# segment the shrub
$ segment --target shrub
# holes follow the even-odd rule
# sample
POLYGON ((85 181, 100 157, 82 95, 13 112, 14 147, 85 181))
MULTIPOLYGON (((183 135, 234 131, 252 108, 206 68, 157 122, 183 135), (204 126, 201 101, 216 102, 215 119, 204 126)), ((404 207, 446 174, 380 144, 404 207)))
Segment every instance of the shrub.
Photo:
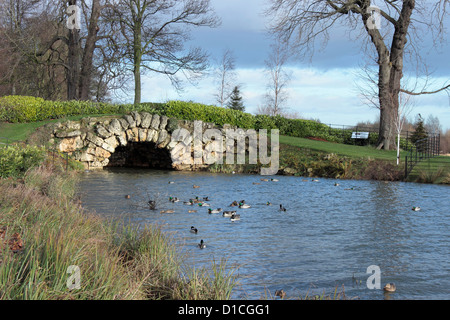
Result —
POLYGON ((0 148, 0 178, 13 177, 20 177, 29 169, 40 165, 45 158, 45 149, 33 146, 25 146, 25 147, 14 145, 13 145, 0 148))
POLYGON ((255 127, 255 120, 253 115, 236 110, 190 102, 176 101, 168 101, 165 115, 169 117, 173 117, 186 120, 200 120, 206 122, 211 122, 220 125, 228 124, 246 129, 250 129, 255 127))
POLYGON ((6 96, 0 98, 0 120, 3 121, 14 122, 12 123, 21 122, 35 121, 39 120, 39 115, 45 100, 41 98, 38 98, 26 96, 6 96))

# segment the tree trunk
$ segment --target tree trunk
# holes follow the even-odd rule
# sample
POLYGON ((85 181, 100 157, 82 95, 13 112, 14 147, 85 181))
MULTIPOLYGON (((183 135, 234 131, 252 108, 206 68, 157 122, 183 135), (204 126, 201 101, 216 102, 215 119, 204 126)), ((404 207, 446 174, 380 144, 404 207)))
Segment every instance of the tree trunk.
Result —
POLYGON ((405 46, 407 42, 407 33, 411 20, 411 16, 415 6, 415 0, 404 0, 401 12, 398 19, 395 24, 395 28, 391 48, 391 52, 386 55, 377 49, 379 53, 379 63, 380 67, 379 80, 380 123, 378 147, 387 150, 393 149, 395 145, 395 136, 393 133, 395 126, 395 122, 398 116, 399 108, 399 95, 401 87, 401 80, 403 76, 403 59, 405 46))
MULTIPOLYGON (((67 100, 76 100, 78 97, 78 84, 80 72, 80 54, 81 54, 79 30, 75 28, 69 29, 68 44, 68 68, 66 69, 67 75, 67 100)), ((69 1, 69 5, 76 5, 77 0, 69 1)))
POLYGON ((134 68, 133 73, 134 71, 135 89, 135 95, 134 104, 141 104, 141 74, 142 52, 142 33, 141 24, 137 21, 134 26, 134 46, 133 51, 134 57, 134 68))
POLYGON ((92 79, 93 59, 95 47, 97 40, 98 26, 98 22, 101 10, 100 4, 100 0, 93 0, 92 5, 91 17, 90 18, 88 33, 85 44, 81 65, 81 69, 79 78, 78 91, 78 96, 80 100, 90 100, 90 92, 92 79))

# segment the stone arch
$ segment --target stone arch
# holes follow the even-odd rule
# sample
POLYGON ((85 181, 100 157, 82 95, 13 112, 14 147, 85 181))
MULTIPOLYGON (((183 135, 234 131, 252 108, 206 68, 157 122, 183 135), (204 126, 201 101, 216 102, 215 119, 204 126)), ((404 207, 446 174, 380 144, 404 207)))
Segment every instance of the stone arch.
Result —
POLYGON ((188 121, 142 112, 130 112, 132 113, 119 117, 84 118, 79 121, 71 121, 55 124, 51 139, 58 147, 60 151, 68 153, 75 159, 83 163, 86 169, 93 169, 111 166, 125 166, 157 168, 194 171, 206 169, 217 159, 223 159, 231 153, 233 158, 239 158, 244 153, 254 154, 256 146, 245 142, 245 136, 250 133, 256 142, 256 134, 253 129, 245 131, 229 125, 217 126, 212 123, 205 123, 201 121, 188 121), (231 131, 241 137, 240 142, 232 140, 231 144, 227 133, 231 131))
MULTIPOLYGON (((142 112, 132 112, 121 117, 84 118, 79 121, 71 121, 55 124, 52 135, 52 139, 60 151, 69 153, 74 159, 83 163, 86 169, 92 169, 110 166, 126 166, 151 167, 180 170, 199 170, 209 166, 192 162, 174 163, 171 158, 181 149, 188 149, 188 157, 194 157, 194 149, 185 146, 191 142, 194 129, 194 122, 183 120, 142 112), (184 131, 191 135, 191 139, 187 141, 185 136, 179 133, 184 131)), ((207 129, 215 128, 214 124, 200 122, 202 132, 207 129)), ((202 148, 206 147, 204 142, 202 148)))

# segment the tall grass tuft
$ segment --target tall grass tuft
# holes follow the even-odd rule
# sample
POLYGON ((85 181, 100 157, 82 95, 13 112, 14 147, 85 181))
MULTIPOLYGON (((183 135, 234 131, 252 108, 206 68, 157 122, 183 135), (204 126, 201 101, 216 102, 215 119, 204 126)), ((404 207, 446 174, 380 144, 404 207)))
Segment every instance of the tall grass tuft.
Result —
POLYGON ((74 199, 77 176, 73 171, 63 171, 59 165, 36 167, 27 171, 22 180, 0 179, 0 299, 36 299, 40 300, 71 299, 219 299, 228 298, 236 280, 232 276, 226 273, 224 264, 213 265, 211 270, 192 270, 188 273, 169 236, 163 233, 159 227, 151 225, 136 227, 117 222, 109 222, 84 210, 74 199), (80 288, 71 288, 72 274, 68 273, 69 266, 79 266, 80 288))

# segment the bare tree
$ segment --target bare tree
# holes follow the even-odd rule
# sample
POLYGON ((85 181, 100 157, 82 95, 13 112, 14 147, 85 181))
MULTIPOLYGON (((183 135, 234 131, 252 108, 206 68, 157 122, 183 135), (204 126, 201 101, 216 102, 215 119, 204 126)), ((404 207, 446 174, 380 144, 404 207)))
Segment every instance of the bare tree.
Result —
POLYGON ((265 107, 259 111, 264 111, 264 113, 273 116, 281 114, 285 112, 285 105, 288 99, 287 86, 292 76, 285 70, 285 66, 290 56, 289 49, 286 43, 282 42, 277 38, 271 46, 272 51, 269 54, 269 58, 265 61, 266 69, 266 73, 268 77, 267 93, 265 95, 265 107))
POLYGON ((372 48, 376 53, 378 70, 377 77, 378 97, 380 109, 380 123, 378 147, 388 149, 395 145, 393 132, 394 122, 393 114, 398 114, 399 102, 399 93, 403 92, 414 95, 435 93, 450 89, 450 84, 445 84, 440 88, 428 90, 414 91, 402 89, 401 82, 403 75, 404 59, 414 57, 419 60, 421 32, 430 35, 434 36, 435 43, 442 39, 444 18, 448 15, 447 10, 450 2, 446 0, 435 1, 433 5, 426 4, 422 2, 418 3, 414 0, 391 1, 387 0, 377 2, 381 7, 372 6, 370 0, 271 0, 272 5, 267 11, 276 19, 272 31, 285 41, 291 41, 302 55, 313 53, 316 39, 321 38, 325 46, 330 34, 330 30, 340 23, 345 24, 351 34, 357 33, 356 38, 364 38, 367 43, 366 49, 372 48))
POLYGON ((200 27, 205 26, 214 27, 219 23, 211 8, 209 0, 187 0, 183 1, 167 0, 118 0, 109 9, 110 20, 115 22, 117 29, 121 34, 114 39, 114 49, 122 53, 121 62, 133 73, 135 96, 134 103, 141 103, 141 74, 146 71, 157 72, 168 76, 175 88, 179 89, 181 84, 177 74, 182 72, 187 79, 196 79, 207 67, 207 55, 199 48, 193 48, 186 52, 183 44, 189 37, 190 27, 200 27))
POLYGON ((411 112, 414 107, 414 101, 412 100, 412 96, 408 95, 402 92, 399 95, 399 105, 398 112, 392 116, 394 123, 397 136, 397 141, 396 145, 397 153, 397 166, 400 162, 400 136, 407 118, 411 112))
POLYGON ((215 70, 215 76, 218 87, 218 91, 215 95, 216 101, 221 107, 224 107, 227 101, 231 97, 233 87, 233 83, 236 79, 235 64, 235 58, 231 50, 227 49, 223 53, 216 69, 215 70))
POLYGON ((442 133, 442 127, 441 125, 438 117, 431 114, 427 117, 425 124, 425 127, 427 131, 431 134, 437 135, 442 133))

